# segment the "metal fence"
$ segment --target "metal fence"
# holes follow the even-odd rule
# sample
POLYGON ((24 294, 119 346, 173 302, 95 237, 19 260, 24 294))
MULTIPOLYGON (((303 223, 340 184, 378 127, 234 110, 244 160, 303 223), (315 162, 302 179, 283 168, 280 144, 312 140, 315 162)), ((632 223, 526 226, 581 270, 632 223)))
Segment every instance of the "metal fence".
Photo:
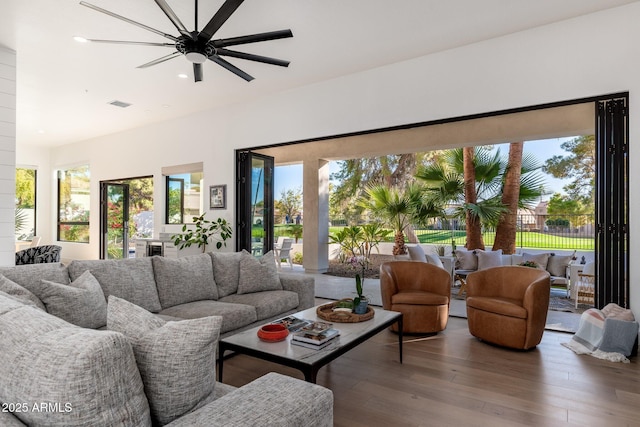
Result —
MULTIPOLYGON (((518 214, 516 218, 517 229, 516 236, 516 247, 529 248, 575 250, 593 250, 595 233, 594 220, 594 215, 584 215, 560 214, 548 215, 518 214)), ((466 231, 464 222, 457 219, 434 219, 425 227, 412 226, 406 231, 407 237, 413 233, 419 242, 449 246, 454 242, 459 248, 466 244, 466 231)), ((376 221, 367 218, 359 217, 337 217, 330 220, 330 227, 340 227, 356 225, 362 225, 376 221)), ((491 227, 483 227, 483 238, 485 245, 491 246, 495 238, 495 229, 491 227)))

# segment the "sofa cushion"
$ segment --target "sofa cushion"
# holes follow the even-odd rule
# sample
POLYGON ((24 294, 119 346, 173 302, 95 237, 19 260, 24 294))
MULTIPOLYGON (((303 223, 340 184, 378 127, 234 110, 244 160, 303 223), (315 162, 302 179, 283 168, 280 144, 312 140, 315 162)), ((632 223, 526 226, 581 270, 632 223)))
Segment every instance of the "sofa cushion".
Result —
POLYGON ((539 268, 546 271, 547 267, 548 261, 550 253, 533 254, 527 253, 523 253, 523 262, 532 261, 539 265, 538 269, 539 268))
POLYGON ((69 273, 67 267, 59 263, 45 263, 43 264, 36 264, 22 265, 10 267, 0 267, 0 274, 28 290, 36 295, 43 279, 53 281, 57 283, 69 284, 69 273))
POLYGON ((478 265, 477 260, 477 256, 475 251, 470 251, 457 249, 455 252, 456 261, 455 268, 462 270, 477 270, 478 265))
POLYGON ((237 304, 211 300, 202 300, 170 307, 161 311, 159 314, 166 316, 170 316, 185 319, 195 319, 208 316, 222 316, 223 318, 221 329, 221 333, 225 333, 245 326, 257 321, 256 307, 242 304, 237 304))
POLYGON ((158 294, 163 309, 180 304, 201 300, 218 300, 218 292, 213 273, 213 263, 210 255, 205 253, 175 259, 156 256, 152 258, 153 267, 158 294))
POLYGON ((90 272, 86 271, 70 284, 61 284, 46 280, 42 280, 41 288, 38 295, 45 305, 48 313, 81 327, 97 329, 106 325, 107 307, 105 296, 99 283, 90 272))
POLYGON ((445 268, 443 263, 441 259, 437 255, 433 254, 426 254, 426 256, 427 262, 436 266, 444 269, 445 268))
POLYGON ((220 301, 230 303, 248 305, 255 307, 257 320, 263 320, 286 312, 295 309, 299 306, 299 301, 298 294, 294 292, 281 290, 268 291, 246 294, 236 294, 225 297, 220 301))
POLYGON ((271 250, 258 259, 245 251, 240 263, 239 282, 237 293, 240 294, 276 290, 282 290, 282 285, 280 281, 274 256, 271 250))
POLYGON ((414 246, 407 246, 408 251, 410 259, 410 260, 415 261, 424 262, 428 262, 427 259, 426 255, 422 247, 418 244, 414 246))
POLYGON ((130 344, 124 336, 116 332, 98 331, 77 327, 35 308, 23 305, 16 307, 14 303, 0 296, 0 348, 3 352, 0 367, 0 398, 1 402, 29 402, 29 410, 25 412, 14 412, 15 416, 28 425, 86 426, 91 425, 111 426, 132 425, 151 426, 151 420, 143 385, 130 344), (58 410, 37 411, 32 405, 39 403, 52 403, 58 405, 58 410))
POLYGON ((41 309, 46 311, 45 307, 41 300, 34 294, 30 291, 11 280, 1 275, 0 276, 0 291, 5 293, 20 300, 26 304, 35 306, 41 309))
POLYGON ((551 276, 562 277, 567 277, 566 270, 571 262, 573 255, 561 255, 551 254, 548 259, 546 269, 550 274, 551 276))
POLYGON ((243 256, 242 252, 226 253, 210 252, 209 255, 213 258, 214 274, 214 278, 216 282, 218 290, 218 297, 220 298, 237 292, 239 280, 239 274, 240 262, 243 256))
POLYGON ((485 251, 477 250, 476 253, 478 261, 478 270, 482 270, 488 268, 502 266, 502 249, 499 249, 495 251, 485 251))
POLYGON ((144 385, 154 423, 162 425, 167 424, 182 415, 203 406, 214 399, 216 351, 222 318, 215 316, 189 320, 166 322, 144 309, 117 297, 110 296, 108 307, 108 329, 123 333, 130 340, 144 385))
POLYGON ((152 312, 157 312, 162 309, 159 299, 154 277, 152 262, 151 258, 137 258, 114 260, 73 260, 68 267, 71 280, 75 280, 88 269, 101 285, 106 298, 113 295, 131 302, 152 312))

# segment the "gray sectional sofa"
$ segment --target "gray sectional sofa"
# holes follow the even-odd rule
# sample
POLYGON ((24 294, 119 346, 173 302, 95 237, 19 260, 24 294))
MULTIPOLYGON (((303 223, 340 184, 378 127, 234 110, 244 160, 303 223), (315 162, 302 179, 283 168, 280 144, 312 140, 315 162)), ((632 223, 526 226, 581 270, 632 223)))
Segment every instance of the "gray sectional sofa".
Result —
POLYGON ((211 253, 173 259, 159 257, 118 260, 73 261, 67 266, 53 263, 0 268, 0 369, 0 425, 103 425, 242 426, 246 425, 311 426, 332 426, 333 399, 331 390, 272 372, 238 389, 215 381, 215 365, 217 342, 220 336, 248 328, 312 306, 314 302, 314 280, 303 276, 278 274, 272 254, 257 259, 247 253, 211 253))

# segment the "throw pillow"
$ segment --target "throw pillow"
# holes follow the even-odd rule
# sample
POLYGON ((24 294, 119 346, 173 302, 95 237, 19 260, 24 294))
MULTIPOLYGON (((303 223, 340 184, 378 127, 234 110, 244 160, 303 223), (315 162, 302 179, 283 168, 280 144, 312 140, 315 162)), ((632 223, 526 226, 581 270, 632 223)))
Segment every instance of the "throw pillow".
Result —
POLYGON ((478 262, 478 270, 482 270, 488 268, 502 266, 502 249, 499 249, 495 251, 476 251, 478 262))
POLYGON ((35 303, 30 300, 26 299, 23 299, 13 295, 11 295, 5 292, 1 291, 0 292, 0 296, 8 299, 21 305, 31 306, 35 308, 39 308, 35 305, 35 303))
POLYGON ((222 319, 220 315, 187 320, 166 322, 144 309, 117 297, 110 296, 108 303, 107 329, 120 332, 128 338, 132 346, 148 400, 154 424, 164 425, 187 413, 207 404, 214 399, 216 351, 222 319))
POLYGON ((213 260, 214 272, 214 279, 217 285, 219 299, 229 295, 237 293, 239 280, 239 274, 240 262, 243 256, 243 252, 224 253, 209 253, 213 260))
POLYGON ((437 255, 433 254, 427 254, 426 256, 427 262, 434 265, 444 269, 445 268, 443 264, 441 259, 437 255))
POLYGON ((547 269, 547 266, 549 257, 549 253, 535 254, 523 253, 523 262, 532 261, 538 264, 540 269, 545 270, 547 269))
POLYGON ((258 259, 244 250, 240 265, 238 290, 237 293, 242 294, 283 289, 280 281, 274 256, 271 250, 258 259))
POLYGON ((218 290, 214 280, 212 259, 207 253, 173 259, 157 256, 152 258, 153 268, 160 301, 163 309, 181 304, 202 300, 218 300, 218 290))
POLYGON ((104 294, 98 280, 87 270, 79 277, 68 285, 61 284, 46 280, 42 280, 38 296, 44 303, 48 313, 81 327, 95 329, 105 326, 107 322, 107 306, 104 294))
POLYGON ((7 278, 0 274, 0 291, 1 291, 17 299, 26 304, 34 306, 46 311, 45 307, 41 300, 37 297, 30 291, 7 278))
POLYGON ((77 327, 47 313, 29 306, 17 307, 9 300, 0 296, 0 322, 2 326, 0 337, 3 358, 0 364, 0 376, 3 380, 0 389, 3 402, 29 402, 29 410, 25 412, 14 412, 15 416, 25 425, 88 426, 98 425, 110 426, 123 425, 150 426, 151 422, 147 400, 131 346, 123 334, 107 331, 98 331, 77 327), (34 411, 32 406, 40 402, 60 404, 60 410, 34 411))
POLYGON ((571 262, 573 255, 565 255, 567 256, 553 254, 549 256, 547 265, 546 269, 550 274, 551 276, 562 277, 567 277, 566 270, 571 262))
POLYGON ((632 321, 633 322, 610 318, 606 318, 604 322, 604 328, 602 341, 598 349, 604 352, 611 352, 620 353, 626 356, 630 356, 636 339, 637 339, 639 327, 638 322, 632 321))
POLYGON ((426 255, 423 249, 420 245, 417 245, 413 246, 407 246, 410 259, 413 261, 428 262, 426 255))
POLYGON ((456 269, 465 270, 477 270, 478 265, 477 256, 475 251, 460 250, 455 250, 456 264, 456 269))

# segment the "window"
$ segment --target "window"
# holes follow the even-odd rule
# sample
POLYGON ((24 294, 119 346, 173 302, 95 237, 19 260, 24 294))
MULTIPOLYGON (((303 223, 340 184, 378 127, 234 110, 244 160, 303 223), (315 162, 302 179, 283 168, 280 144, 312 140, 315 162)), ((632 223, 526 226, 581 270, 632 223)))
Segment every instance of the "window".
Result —
POLYGON ((172 171, 171 175, 166 173, 166 198, 165 223, 170 224, 179 224, 191 221, 194 216, 198 216, 203 212, 202 195, 202 185, 203 179, 202 164, 196 164, 165 168, 172 171))
POLYGON ((90 187, 90 174, 88 165, 85 165, 70 169, 58 171, 58 240, 63 241, 72 242, 89 243, 90 187))
POLYGON ((37 172, 35 168, 16 168, 16 187, 15 210, 15 238, 19 241, 31 241, 36 232, 36 194, 37 172))

